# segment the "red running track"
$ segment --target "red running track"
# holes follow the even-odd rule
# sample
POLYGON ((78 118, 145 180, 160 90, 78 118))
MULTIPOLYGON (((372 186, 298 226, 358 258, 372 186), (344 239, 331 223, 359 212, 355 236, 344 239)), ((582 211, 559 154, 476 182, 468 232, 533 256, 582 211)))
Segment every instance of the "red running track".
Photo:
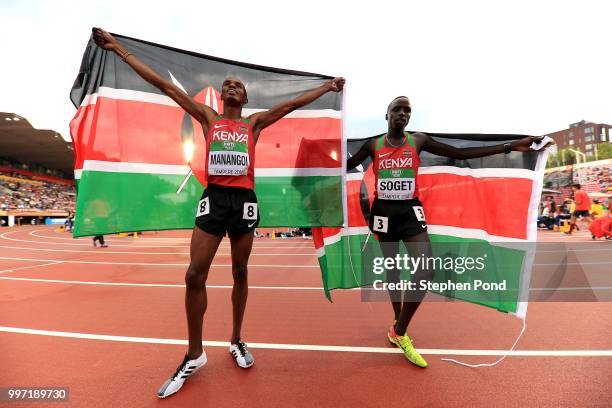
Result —
MULTIPOLYGON (((526 331, 516 348, 517 352, 495 367, 472 369, 439 360, 447 356, 471 363, 491 362, 509 348, 520 331, 521 321, 480 306, 458 302, 425 302, 408 330, 419 349, 423 349, 431 366, 424 370, 411 365, 388 344, 384 335, 392 317, 389 304, 360 302, 359 291, 335 291, 333 304, 325 299, 311 241, 256 239, 250 270, 250 294, 243 334, 258 361, 251 370, 237 369, 224 344, 231 333, 231 271, 229 267, 228 243, 224 242, 209 278, 209 304, 204 331, 209 362, 205 368, 187 382, 179 393, 162 402, 154 396, 159 386, 175 370, 185 350, 186 326, 184 317, 182 280, 188 256, 189 233, 181 230, 147 234, 136 240, 130 237, 108 237, 109 249, 92 248, 90 239, 74 239, 47 226, 0 229, 0 345, 2 352, 1 386, 70 386, 70 402, 46 405, 89 407, 211 406, 332 406, 369 407, 390 406, 540 406, 608 406, 612 388, 612 302, 532 302, 529 307, 526 331), (467 349, 476 355, 466 357, 467 349)), ((609 269, 606 242, 589 242, 585 235, 571 239, 588 244, 587 251, 576 252, 563 276, 565 287, 604 284, 609 269), (586 258, 588 265, 577 265, 586 258)), ((537 254, 531 287, 542 288, 555 277, 550 265, 559 255, 551 252, 537 254)), ((558 234, 546 234, 542 239, 562 243, 558 234)))

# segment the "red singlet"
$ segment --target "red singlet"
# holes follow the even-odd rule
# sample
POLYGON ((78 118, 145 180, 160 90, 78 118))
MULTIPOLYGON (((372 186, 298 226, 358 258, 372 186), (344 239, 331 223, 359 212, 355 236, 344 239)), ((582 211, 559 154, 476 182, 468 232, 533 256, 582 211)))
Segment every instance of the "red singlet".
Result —
POLYGON ((211 124, 207 139, 207 153, 206 163, 208 183, 223 186, 254 190, 254 161, 255 147, 252 129, 248 119, 244 118, 237 122, 217 116, 211 124))
POLYGON ((418 190, 416 182, 420 160, 412 135, 406 133, 403 145, 395 147, 389 144, 386 135, 381 136, 376 142, 375 146, 373 163, 375 175, 376 190, 375 194, 378 199, 389 200, 409 200, 418 197, 418 190))

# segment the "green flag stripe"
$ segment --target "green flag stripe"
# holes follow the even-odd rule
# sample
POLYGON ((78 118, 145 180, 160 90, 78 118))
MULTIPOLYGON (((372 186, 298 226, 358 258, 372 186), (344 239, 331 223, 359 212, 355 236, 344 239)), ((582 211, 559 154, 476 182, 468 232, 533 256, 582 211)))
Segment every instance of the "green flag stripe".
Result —
MULTIPOLYGON (((166 174, 101 172, 97 171, 83 171, 77 185, 78 190, 77 203, 83 221, 75 227, 75 236, 82 236, 121 232, 188 228, 193 228, 197 204, 204 188, 192 176, 180 194, 175 193, 184 179, 184 175, 166 174), (89 191, 88 186, 94 187, 89 191)), ((308 177, 256 177, 256 194, 275 198, 259 206, 262 227, 275 226, 341 225, 343 220, 341 194, 341 176, 310 176, 308 177)))
MULTIPOLYGON (((506 281, 507 290, 501 293, 480 290, 433 292, 444 296, 479 304, 505 312, 516 313, 518 309, 522 267, 526 253, 524 250, 507 248, 491 244, 483 240, 462 238, 435 234, 430 234, 434 256, 447 257, 460 256, 465 257, 471 246, 473 252, 476 247, 478 252, 486 253, 489 260, 485 269, 477 274, 471 273, 460 274, 456 273, 444 273, 436 272, 433 282, 437 283, 450 281, 460 283, 473 282, 475 278, 488 282, 497 282, 506 281)), ((366 239, 366 235, 343 236, 339 241, 324 246, 324 255, 319 257, 326 297, 330 298, 329 291, 333 289, 345 289, 359 287, 371 287, 375 279, 380 279, 380 276, 362 271, 361 265, 372 265, 372 260, 367 258, 368 252, 374 256, 382 256, 378 242, 370 236, 366 251, 361 252, 366 239)), ((411 279, 408 274, 401 279, 411 279)))
POLYGON ((232 151, 230 150, 246 153, 248 149, 248 147, 246 143, 231 142, 217 141, 215 141, 211 143, 210 151, 227 151, 225 150, 232 151), (226 150, 226 143, 231 143, 234 145, 230 148, 226 150))
POLYGON ((379 178, 414 178, 414 169, 398 169, 396 170, 379 170, 379 178), (396 172, 399 171, 399 175, 394 175, 393 172, 396 172))
POLYGON ((411 134, 407 132, 407 137, 408 145, 414 147, 415 147, 414 140, 412 134, 411 134))

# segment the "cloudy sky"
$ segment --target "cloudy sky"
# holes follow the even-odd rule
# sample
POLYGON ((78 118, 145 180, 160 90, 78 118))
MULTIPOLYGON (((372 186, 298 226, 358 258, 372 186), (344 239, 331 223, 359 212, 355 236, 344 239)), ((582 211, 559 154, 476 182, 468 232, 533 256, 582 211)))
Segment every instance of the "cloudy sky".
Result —
POLYGON ((29 119, 35 127, 53 129, 69 139, 68 124, 75 111, 68 98, 92 26, 100 26, 109 31, 176 47, 235 60, 331 75, 345 76, 347 80, 347 125, 349 137, 363 137, 386 130, 384 115, 387 103, 397 95, 409 95, 413 105, 413 117, 408 129, 443 132, 475 132, 541 134, 565 128, 570 123, 583 119, 612 124, 612 55, 609 50, 612 37, 612 3, 608 1, 473 1, 413 1, 409 0, 343 1, 187 1, 175 0, 164 2, 108 1, 26 1, 1 0, 0 5, 0 31, 2 59, 0 63, 0 111, 17 113, 29 119))

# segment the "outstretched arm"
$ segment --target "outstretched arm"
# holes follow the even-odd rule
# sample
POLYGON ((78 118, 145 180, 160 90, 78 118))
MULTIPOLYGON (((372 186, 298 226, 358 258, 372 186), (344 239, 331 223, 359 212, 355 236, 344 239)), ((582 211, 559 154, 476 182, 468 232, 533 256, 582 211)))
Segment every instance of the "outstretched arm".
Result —
POLYGON ((369 156, 371 156, 373 149, 372 147, 373 141, 371 140, 362 145, 356 154, 350 157, 347 161, 347 172, 355 168, 361 164, 369 156))
POLYGON ((113 51, 118 55, 139 75, 145 80, 156 87, 173 100, 200 123, 207 128, 217 113, 208 106, 198 103, 192 98, 171 82, 165 79, 143 62, 127 50, 117 39, 107 32, 99 28, 93 28, 94 40, 98 46, 109 51, 113 51))
POLYGON ((481 157, 513 151, 517 151, 526 152, 531 150, 530 145, 534 142, 539 142, 543 137, 526 137, 509 143, 483 147, 458 148, 439 142, 428 136, 427 136, 421 149, 433 154, 461 160, 481 157))
POLYGON ((260 131, 274 123, 293 111, 314 101, 329 91, 338 92, 342 91, 345 82, 344 78, 339 77, 329 81, 324 84, 301 95, 296 98, 280 104, 266 111, 256 113, 250 116, 250 118, 255 135, 258 135, 260 131))

